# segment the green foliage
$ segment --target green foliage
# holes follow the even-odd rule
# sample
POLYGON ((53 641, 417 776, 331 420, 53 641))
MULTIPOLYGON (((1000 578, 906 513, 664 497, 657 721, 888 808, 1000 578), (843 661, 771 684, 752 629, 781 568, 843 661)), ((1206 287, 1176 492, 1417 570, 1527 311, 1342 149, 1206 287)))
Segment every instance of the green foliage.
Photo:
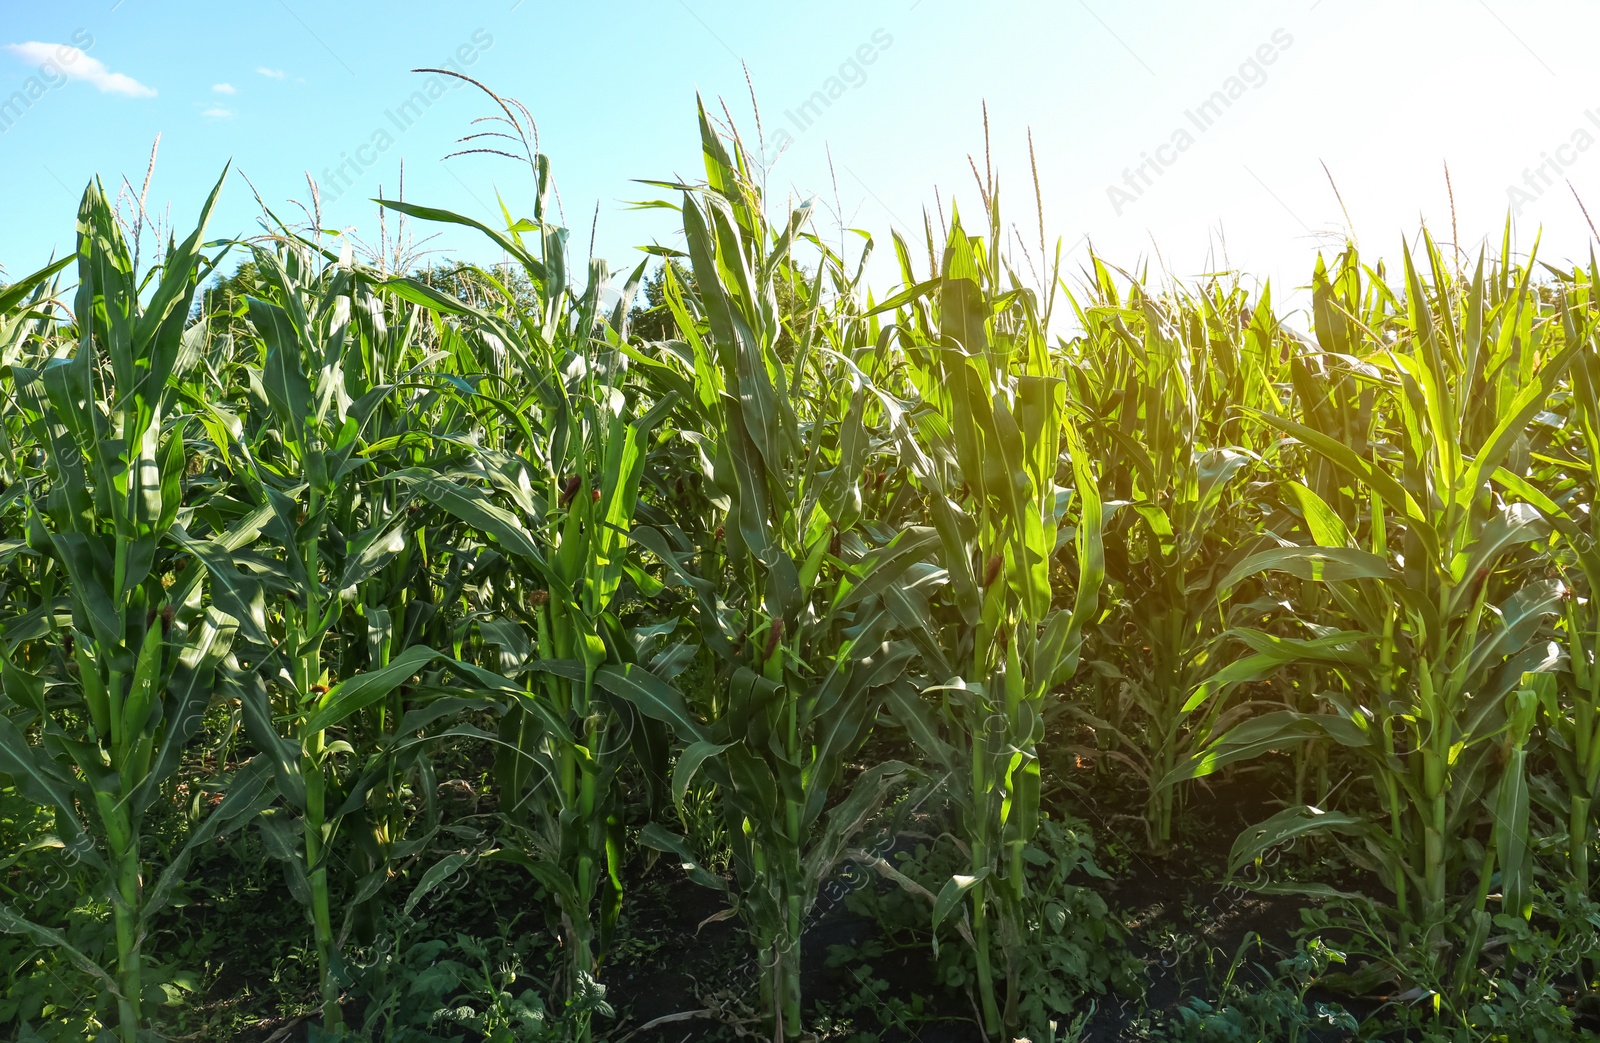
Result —
POLYGON ((603 987, 591 984, 553 1013, 547 1009, 544 989, 528 977, 529 947, 512 938, 477 939, 458 932, 452 940, 413 937, 425 923, 413 922, 403 929, 397 925, 381 937, 382 945, 352 959, 350 993, 366 1007, 361 1030, 363 1038, 378 1043, 456 1043, 469 1039, 497 1043, 562 1043, 579 1038, 594 1016, 611 1017, 603 987))
POLYGON ((248 334, 245 325, 249 298, 263 293, 261 274, 255 260, 244 260, 226 277, 219 276, 199 295, 193 307, 190 321, 205 318, 209 335, 214 338, 231 337, 248 334))
POLYGON ((1065 712, 1093 728, 1097 753, 1132 771, 1147 795, 1146 828, 1150 849, 1166 850, 1183 791, 1173 769, 1214 735, 1264 708, 1260 702, 1241 698, 1237 684, 1199 700, 1195 695, 1234 653, 1229 625, 1261 628, 1283 613, 1258 587, 1221 585, 1231 563, 1259 541, 1275 496, 1268 459, 1271 430, 1240 413, 1253 408, 1276 409, 1286 374, 1269 290, 1253 301, 1241 287, 1215 282, 1193 293, 1179 288, 1158 296, 1139 283, 1120 289, 1109 267, 1094 257, 1092 285, 1072 299, 1083 331, 1063 348, 1077 364, 1068 370, 1074 399, 1084 404, 1084 439, 1102 471, 1107 609, 1085 652, 1093 677, 1094 699, 1069 702, 1065 712))
POLYGON ((669 258, 651 272, 640 286, 640 298, 629 314, 629 329, 632 336, 645 343, 651 343, 677 339, 678 328, 667 297, 668 292, 667 283, 669 267, 675 285, 684 288, 689 298, 698 297, 692 271, 677 259, 669 258))
POLYGON ((1255 986, 1239 979, 1251 947, 1260 947, 1260 940, 1251 934, 1241 944, 1218 989, 1215 1003, 1192 996, 1180 1010, 1174 1038, 1198 1043, 1253 1043, 1264 1040, 1281 1040, 1287 1043, 1345 1037, 1359 1029, 1356 1019, 1336 1003, 1306 1000, 1306 993, 1330 967, 1345 963, 1345 954, 1325 946, 1319 937, 1301 944, 1293 955, 1277 962, 1274 971, 1255 964, 1265 983, 1255 986))
MULTIPOLYGON (((619 926, 641 863, 712 889, 757 956, 723 991, 760 1008, 765 1039, 873 1032, 871 1010, 907 1024, 947 1016, 937 996, 895 996, 873 965, 915 949, 990 1036, 1070 1037, 1141 984, 1088 839, 1062 794, 1132 794, 1150 853, 1169 856, 1203 782, 1267 755, 1287 766, 1217 873, 1233 884, 1300 895, 1315 936, 1295 957, 1227 976, 1168 1020, 1191 1040, 1320 1038, 1352 1027, 1314 988, 1391 997, 1373 1023, 1451 1038, 1563 1038, 1597 984, 1592 857, 1600 792, 1600 519, 1600 267, 1537 268, 1503 244, 1466 272, 1422 235, 1394 280, 1351 248, 1312 272, 1311 337, 1230 277, 1162 288, 1092 257, 1076 287, 1047 255, 1037 286, 1021 275, 993 176, 981 181, 982 207, 926 230, 927 271, 895 235, 900 284, 882 297, 865 286, 866 254, 846 256, 815 228, 810 207, 770 213, 744 147, 699 113, 704 181, 656 183, 683 224, 685 251, 652 272, 574 265, 525 109, 490 94, 498 138, 526 162, 535 204, 492 223, 393 199, 397 216, 476 229, 504 261, 396 274, 285 226, 251 245, 207 243, 201 226, 143 271, 97 182, 83 194, 76 254, 0 289, 0 1032, 46 1040, 222 1031, 197 1000, 239 948, 251 980, 275 979, 281 1011, 338 1038, 347 1007, 372 1037, 590 1040, 608 1015, 619 926), (800 993, 806 934, 850 861, 899 885, 851 896, 884 930, 834 961, 856 984, 821 1013, 800 993), (524 912, 489 943, 479 926, 417 929, 463 880, 498 889, 514 877, 524 912), (938 834, 893 865, 857 848, 858 834, 894 803, 938 834), (289 904, 305 927, 259 911, 218 925, 212 909, 289 904), (231 248, 249 256, 202 293, 231 248)), ((630 962, 665 947, 632 940, 630 962)))
MULTIPOLYGON (((997 937, 991 937, 990 961, 1011 965, 1019 983, 1018 1026, 1023 1033, 1044 1039, 1052 1022, 1062 1027, 1091 1014, 1099 1004, 1139 995, 1141 964, 1126 951, 1126 934, 1092 883, 1107 878, 1094 861, 1092 839, 1083 824, 1045 818, 1024 853, 1028 889, 1020 942, 1002 947, 997 937)), ((872 965, 892 952, 921 948, 930 942, 928 907, 934 891, 967 864, 958 846, 948 839, 922 845, 895 858, 900 886, 856 891, 846 901, 852 911, 875 920, 884 936, 856 946, 835 946, 830 950, 829 965, 844 968, 854 980, 875 981, 872 965)), ((947 923, 936 931, 946 937, 931 950, 933 980, 958 1003, 980 984, 979 965, 974 945, 947 923)), ((928 1015, 920 1003, 909 1007, 899 1000, 884 1007, 883 1027, 902 1027, 928 1015)), ((858 1009, 853 1020, 859 1025, 866 1011, 858 1009)))
POLYGON ((1127 937, 1103 898, 1092 887, 1089 881, 1110 879, 1094 863, 1092 838, 1083 823, 1066 824, 1043 818, 1035 838, 1023 854, 1029 866, 1029 906, 1025 922, 1024 945, 1017 959, 1022 997, 1019 1007, 1019 1022, 1032 1034, 1043 1036, 1052 1020, 1064 1025, 1109 999, 1136 996, 1140 990, 1139 974, 1142 968, 1122 947, 1127 937))

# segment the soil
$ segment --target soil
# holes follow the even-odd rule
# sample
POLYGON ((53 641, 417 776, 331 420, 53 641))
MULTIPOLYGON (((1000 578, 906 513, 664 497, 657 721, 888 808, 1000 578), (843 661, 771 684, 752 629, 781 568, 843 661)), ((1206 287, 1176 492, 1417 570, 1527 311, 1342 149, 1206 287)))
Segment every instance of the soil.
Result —
MULTIPOLYGON (((1206 972, 1223 973, 1248 936, 1261 940, 1253 960, 1269 967, 1293 949, 1304 898, 1253 893, 1220 884, 1231 844, 1241 830, 1280 809, 1262 800, 1274 789, 1245 774, 1196 789, 1184 812, 1185 834, 1166 857, 1143 852, 1131 821, 1120 830, 1124 854, 1110 881, 1092 881, 1127 932, 1127 947, 1145 965, 1145 997, 1101 1004, 1082 1038, 1089 1043, 1127 1039, 1136 1020, 1149 1021, 1152 1011, 1170 1014, 1190 997, 1214 995, 1206 972)), ((734 1021, 755 1016, 756 983, 746 969, 752 957, 736 922, 700 923, 722 907, 718 897, 658 865, 651 872, 661 895, 654 908, 633 913, 635 930, 647 923, 664 940, 649 968, 633 968, 611 984, 635 1043, 676 1043, 709 1038, 738 1038, 734 1021), (643 1028, 667 1015, 699 1011, 700 1016, 643 1028)), ((921 995, 928 1003, 919 1021, 870 1025, 883 1043, 983 1043, 973 998, 943 989, 936 983, 931 953, 898 948, 872 963, 872 974, 888 984, 888 995, 904 1000, 921 995)), ((813 1019, 836 1009, 857 990, 851 967, 828 968, 828 952, 835 944, 858 947, 881 934, 880 925, 837 902, 813 923, 805 937, 803 987, 813 1019)), ((1067 796, 1056 800, 1060 810, 1089 822, 1102 843, 1119 832, 1110 824, 1131 819, 1124 807, 1091 805, 1067 796)), ((1312 998, 1337 999, 1359 1015, 1363 1004, 1314 994, 1312 998)), ((1345 1037, 1330 1033, 1328 1043, 1345 1037)))
MULTIPOLYGON (((1119 790, 1115 774, 1080 764, 1046 772, 1046 777, 1065 780, 1043 798, 1051 817, 1078 819, 1094 832, 1098 863, 1110 879, 1072 878, 1099 893, 1122 928, 1124 948, 1143 966, 1142 996, 1100 1000, 1081 1037, 1090 1043, 1156 1039, 1147 1029, 1168 1022, 1194 998, 1214 1001, 1220 980, 1237 962, 1236 981, 1266 984, 1277 961, 1293 953, 1306 898, 1246 891, 1223 883, 1230 847, 1241 830, 1281 809, 1267 795, 1285 792, 1284 766, 1270 757, 1243 770, 1229 770, 1190 788, 1169 853, 1153 855, 1144 835, 1137 794, 1119 790)), ((740 920, 728 915, 722 895, 694 884, 669 858, 639 859, 629 867, 625 906, 603 979, 617 1016, 597 1024, 599 1037, 617 1043, 681 1043, 760 1038, 758 964, 740 920)), ((927 938, 886 937, 880 922, 853 909, 854 902, 823 901, 804 938, 802 963, 808 1025, 835 1025, 823 1038, 833 1043, 981 1043, 975 997, 942 984, 927 938), (867 973, 860 961, 829 961, 834 946, 861 948, 883 942, 867 973), (874 981, 878 999, 862 989, 874 981)), ((520 871, 484 865, 427 927, 433 937, 493 936, 513 914, 537 932, 541 899, 520 871)), ((313 982, 306 980, 303 1005, 253 1022, 230 1037, 239 1043, 284 1043, 306 1039, 315 1024, 313 982)), ((275 874, 252 874, 255 893, 233 892, 215 904, 219 910, 246 897, 259 928, 293 936, 293 925, 259 911, 281 901, 285 910, 296 909, 275 874)), ((216 1011, 250 993, 259 1005, 271 987, 255 980, 263 961, 255 960, 241 977, 238 963, 209 989, 216 1011)), ((1326 995, 1313 991, 1308 1000, 1339 1003, 1362 1021, 1376 1011, 1381 999, 1326 995)), ((1303 849, 1290 858, 1302 878, 1319 868, 1303 849)), ((899 834, 883 856, 910 849, 918 834, 899 834)), ((1344 1041, 1349 1035, 1332 1031, 1312 1038, 1313 1043, 1344 1041)), ((873 875, 867 885, 888 893, 895 885, 873 875)), ((346 1022, 359 1024, 360 1003, 351 1003, 346 1022)), ((203 915, 203 903, 184 912, 185 919, 203 915)), ((233 860, 224 856, 212 864, 220 869, 233 860)))

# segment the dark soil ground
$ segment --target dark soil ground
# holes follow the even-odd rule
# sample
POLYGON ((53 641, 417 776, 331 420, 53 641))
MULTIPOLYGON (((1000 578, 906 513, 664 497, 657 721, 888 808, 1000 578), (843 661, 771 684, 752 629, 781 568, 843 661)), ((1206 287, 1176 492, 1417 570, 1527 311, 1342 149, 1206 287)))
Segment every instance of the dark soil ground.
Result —
MULTIPOLYGON (((1243 775, 1197 791, 1185 811, 1183 836, 1166 857, 1150 855, 1125 809, 1063 799, 1058 810, 1087 821, 1102 843, 1101 866, 1111 870, 1111 881, 1091 881, 1126 931, 1126 945, 1144 966, 1145 995, 1102 1000, 1083 1038, 1093 1043, 1142 1037, 1137 1026, 1158 1023, 1191 996, 1212 996, 1212 978, 1224 973, 1248 936, 1260 940, 1251 946, 1254 961, 1268 967, 1292 949, 1304 899, 1253 893, 1221 884, 1230 846, 1241 829, 1279 810, 1260 799, 1269 789, 1257 779, 1243 775)), ((662 940, 648 964, 615 971, 611 983, 639 1043, 676 1043, 709 1038, 736 1038, 737 1026, 750 1029, 757 986, 748 970, 753 958, 735 921, 700 924, 722 907, 717 897, 658 864, 647 877, 655 901, 631 914, 631 929, 662 940)), ((908 1001, 920 995, 926 1006, 916 1021, 885 1009, 878 1025, 869 1017, 855 1016, 852 1027, 886 1043, 981 1043, 974 997, 939 987, 930 951, 896 947, 887 957, 873 962, 870 975, 888 984, 886 995, 908 1001)), ((859 991, 863 967, 828 967, 832 946, 856 947, 882 935, 882 924, 835 902, 814 922, 806 936, 804 989, 815 1020, 823 1021, 859 991)), ((873 886, 889 891, 894 884, 874 880, 873 886)))
MULTIPOLYGON (((1139 796, 1111 772, 1081 765, 1053 765, 1045 777, 1065 780, 1043 798, 1051 818, 1079 822, 1094 835, 1097 863, 1109 878, 1071 877, 1102 897, 1118 929, 1106 950, 1131 954, 1138 968, 1131 987, 1096 999, 1082 1027, 1085 1041, 1165 1040, 1178 1011, 1198 997, 1212 1003, 1231 969, 1236 983, 1267 985, 1279 960, 1293 953, 1307 899, 1247 891, 1224 881, 1230 847, 1242 829, 1280 810, 1266 795, 1286 792, 1285 765, 1268 756, 1247 770, 1226 771, 1190 788, 1169 853, 1153 855, 1144 835, 1139 796)), ((682 1043, 759 1038, 757 962, 741 922, 727 916, 722 896, 693 884, 670 859, 638 859, 629 867, 624 910, 603 977, 616 1016, 597 1021, 597 1037, 616 1043, 682 1043)), ((241 833, 232 852, 218 851, 198 867, 192 903, 176 911, 164 945, 185 940, 209 957, 205 1001, 170 1038, 245 1043, 289 1043, 316 1037, 314 957, 304 947, 304 925, 279 873, 241 833)), ((851 899, 819 901, 802 949, 808 1022, 830 1043, 981 1043, 975 996, 941 981, 923 906, 890 926, 859 899, 896 893, 893 883, 864 872, 851 899)), ((519 868, 482 863, 430 908, 413 939, 523 938, 524 985, 553 982, 560 961, 541 911, 547 904, 519 868)), ((1270 871, 1349 885, 1363 883, 1326 852, 1298 848, 1270 871)), ((935 810, 878 849, 889 863, 943 827, 935 810)), ((1339 1003, 1363 1022, 1381 1006, 1382 997, 1333 996, 1312 991, 1309 1001, 1339 1003)), ((360 1025, 368 1002, 352 989, 346 1022, 360 1025)), ((1328 1030, 1301 1039, 1327 1043, 1351 1039, 1347 1032, 1328 1030)))
MULTIPOLYGON (((1278 810, 1261 796, 1276 790, 1254 775, 1239 773, 1206 787, 1194 787, 1172 850, 1165 857, 1149 854, 1132 801, 1085 802, 1081 792, 1059 792, 1047 800, 1055 815, 1077 817, 1095 833, 1099 863, 1111 880, 1079 879, 1102 895, 1126 937, 1121 943, 1143 966, 1142 996, 1100 998, 1083 1038, 1091 1043, 1159 1038, 1148 1033, 1191 997, 1209 998, 1248 936, 1258 939, 1241 974, 1256 974, 1292 950, 1304 899, 1253 893, 1222 884, 1229 848, 1240 830, 1278 810)), ((717 918, 726 906, 718 894, 695 885, 666 859, 632 865, 625 911, 604 980, 617 1017, 606 1024, 603 1037, 621 1043, 663 1043, 750 1038, 759 1031, 757 962, 739 920, 717 918)), ((981 1043, 974 996, 939 983, 930 945, 901 937, 868 966, 828 959, 839 945, 859 950, 884 936, 884 926, 846 901, 823 902, 805 937, 803 984, 811 1023, 836 1026, 826 1039, 911 1043, 981 1043), (878 1003, 862 982, 874 984, 878 1003)), ((536 896, 524 877, 499 869, 456 894, 430 925, 431 934, 493 936, 509 908, 529 908, 536 896)), ((314 1024, 313 985, 307 965, 302 1009, 256 1018, 230 1037, 238 1043, 282 1043, 304 1039, 314 1024)), ((290 936, 298 911, 274 874, 267 874, 258 893, 233 895, 250 904, 252 921, 264 929, 279 919, 290 936)), ((263 985, 248 979, 261 962, 232 959, 209 991, 215 1005, 250 1004, 263 985)), ((1082 791, 1111 792, 1103 778, 1085 778, 1082 791)), ((913 841, 899 838, 884 855, 890 862, 913 841)), ((353 1001, 346 1019, 359 1024, 362 1004, 353 1001)), ((895 886, 875 877, 867 885, 887 892, 895 886)))

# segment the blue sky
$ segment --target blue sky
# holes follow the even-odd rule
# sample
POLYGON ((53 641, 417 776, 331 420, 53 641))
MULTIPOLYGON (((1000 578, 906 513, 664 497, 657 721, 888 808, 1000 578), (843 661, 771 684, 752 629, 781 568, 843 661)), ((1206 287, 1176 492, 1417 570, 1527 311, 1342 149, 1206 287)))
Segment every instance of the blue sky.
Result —
MULTIPOLYGON (((431 85, 409 69, 449 62, 529 106, 552 161, 576 251, 584 251, 597 213, 596 251, 618 267, 635 262, 637 244, 674 240, 670 215, 629 210, 626 202, 656 194, 631 180, 698 174, 694 93, 724 99, 750 139, 756 138, 743 67, 749 66, 767 135, 770 197, 816 197, 824 230, 843 223, 877 232, 885 259, 889 227, 920 230, 922 208, 953 197, 976 210, 969 153, 983 166, 982 102, 986 101, 1009 214, 1037 241, 1025 135, 1031 127, 1037 147, 1047 229, 1081 260, 1086 242, 1126 266, 1145 260, 1185 277, 1228 265, 1274 280, 1282 296, 1308 277, 1312 253, 1340 239, 1347 209, 1363 247, 1392 254, 1424 219, 1441 239, 1451 238, 1443 165, 1449 162, 1463 246, 1497 235, 1512 205, 1524 247, 1542 225, 1546 259, 1586 256, 1589 233, 1566 181, 1600 214, 1600 90, 1587 50, 1600 28, 1600 12, 1570 0, 1342 0, 1213 3, 1011 0, 814 0, 793 6, 713 0, 421 2, 98 0, 9 6, 0 30, 0 106, 20 90, 27 101, 0 110, 0 264, 15 277, 71 246, 75 201, 89 177, 140 182, 154 137, 162 138, 148 205, 183 232, 226 162, 234 165, 212 235, 253 234, 260 212, 244 176, 281 215, 308 198, 306 172, 323 183, 326 225, 378 236, 373 194, 394 190, 404 160, 407 199, 494 220, 496 191, 519 213, 528 211, 530 179, 522 169, 485 155, 441 161, 488 103, 468 87, 410 100, 431 85)), ((493 261, 469 234, 450 232, 429 245, 457 255, 493 261)))

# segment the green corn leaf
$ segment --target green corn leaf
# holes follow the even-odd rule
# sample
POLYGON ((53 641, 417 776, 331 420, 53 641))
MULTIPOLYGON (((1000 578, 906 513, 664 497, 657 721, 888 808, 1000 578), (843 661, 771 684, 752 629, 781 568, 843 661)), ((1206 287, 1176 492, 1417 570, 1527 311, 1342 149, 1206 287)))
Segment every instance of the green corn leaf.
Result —
POLYGON ((1219 590, 1227 590, 1242 580, 1265 571, 1281 571, 1308 580, 1324 583, 1334 583, 1365 579, 1388 579, 1393 577, 1393 571, 1385 559, 1371 553, 1347 547, 1320 547, 1277 547, 1248 555, 1231 568, 1216 585, 1219 590))
POLYGON ((1318 494, 1299 482, 1291 481, 1288 485, 1300 508, 1310 534, 1318 546, 1326 548, 1353 548, 1352 538, 1344 522, 1318 494))
POLYGON ((57 274, 73 263, 76 258, 70 255, 27 275, 21 277, 0 291, 0 315, 8 315, 57 274))
POLYGON ((1230 879, 1246 866, 1256 861, 1272 848, 1302 835, 1332 832, 1358 836, 1370 831, 1372 827, 1364 817, 1336 811, 1325 811, 1309 805, 1288 808, 1245 830, 1235 842, 1230 852, 1228 875, 1230 879))
POLYGON ((318 702, 314 710, 308 714, 302 728, 305 733, 320 732, 343 721, 355 712, 382 699, 416 673, 444 656, 426 645, 416 645, 408 648, 386 666, 357 674, 334 685, 318 702))
POLYGON ((595 674, 596 682, 612 694, 631 703, 647 716, 666 724, 683 740, 693 742, 706 742, 707 737, 702 726, 689 712, 679 692, 637 664, 603 665, 595 674))
POLYGON ((1330 738, 1344 746, 1357 748, 1369 746, 1373 740, 1366 732, 1345 718, 1332 715, 1303 713, 1285 710, 1272 712, 1248 719, 1214 739, 1192 757, 1161 779, 1158 785, 1167 786, 1190 779, 1204 777, 1227 765, 1252 758, 1270 751, 1287 749, 1311 739, 1330 738))
POLYGON ((649 823, 639 831, 639 842, 645 847, 676 856, 681 866, 696 884, 726 893, 728 889, 727 881, 705 869, 690 849, 687 840, 672 833, 656 823, 649 823))
POLYGON ((33 922, 22 916, 5 903, 0 902, 0 931, 28 936, 37 944, 51 948, 60 952, 81 971, 93 978, 108 995, 121 996, 117 981, 102 967, 79 949, 73 946, 62 931, 33 922))
POLYGON ((674 803, 681 817, 685 815, 684 798, 694 776, 704 762, 727 749, 730 744, 719 744, 701 740, 693 742, 679 755, 671 776, 671 790, 674 803))
POLYGON ((932 912, 931 926, 937 936, 937 928, 959 905, 967 893, 984 882, 990 876, 990 870, 986 867, 974 874, 953 876, 941 888, 936 898, 932 912))
POLYGON ((89 802, 82 783, 72 778, 68 770, 52 762, 41 746, 30 744, 8 717, 0 713, 0 771, 11 777, 34 804, 55 809, 56 831, 65 837, 67 846, 83 860, 104 870, 105 866, 78 816, 78 800, 89 802))

